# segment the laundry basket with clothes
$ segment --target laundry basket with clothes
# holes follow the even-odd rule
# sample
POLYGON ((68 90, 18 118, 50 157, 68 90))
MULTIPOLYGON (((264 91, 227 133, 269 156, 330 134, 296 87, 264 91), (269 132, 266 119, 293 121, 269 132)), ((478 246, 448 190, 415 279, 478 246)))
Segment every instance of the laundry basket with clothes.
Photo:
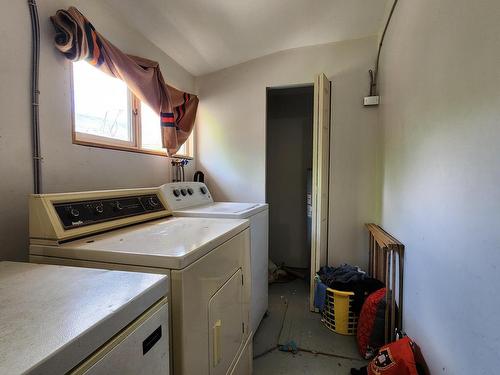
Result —
POLYGON ((316 283, 314 303, 315 307, 319 309, 323 316, 323 321, 328 328, 335 332, 343 334, 352 335, 356 334, 357 318, 360 312, 366 297, 373 292, 385 286, 379 280, 368 277, 359 267, 346 264, 336 267, 332 267, 328 266, 322 267, 316 276, 316 283))

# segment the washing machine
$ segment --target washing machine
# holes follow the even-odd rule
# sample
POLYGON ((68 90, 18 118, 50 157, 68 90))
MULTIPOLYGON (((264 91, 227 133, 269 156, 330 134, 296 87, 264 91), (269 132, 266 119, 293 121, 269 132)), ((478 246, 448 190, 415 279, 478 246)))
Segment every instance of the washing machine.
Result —
POLYGON ((158 188, 33 195, 30 199, 30 262, 166 274, 170 281, 169 304, 170 308, 171 366, 175 375, 205 374, 210 375, 235 374, 252 374, 252 335, 250 329, 250 312, 251 284, 249 247, 250 243, 249 221, 244 219, 196 218, 173 217, 158 188))
POLYGON ((175 217, 192 217, 246 219, 250 220, 250 245, 252 294, 251 315, 251 329, 254 333, 268 308, 268 204, 262 203, 214 202, 212 195, 206 185, 201 182, 178 182, 165 184, 160 187, 163 197, 175 217))

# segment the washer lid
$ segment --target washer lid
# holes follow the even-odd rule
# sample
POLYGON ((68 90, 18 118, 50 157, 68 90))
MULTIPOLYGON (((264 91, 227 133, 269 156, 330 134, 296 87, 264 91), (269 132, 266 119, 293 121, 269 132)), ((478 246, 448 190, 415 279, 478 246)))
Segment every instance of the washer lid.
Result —
POLYGON ((31 254, 93 261, 172 269, 182 269, 239 233, 249 226, 248 220, 234 219, 194 218, 170 218, 129 227, 73 241, 56 246, 31 246, 31 254))
POLYGON ((267 209, 268 205, 264 203, 248 203, 226 202, 216 202, 207 204, 191 207, 174 211, 173 214, 176 216, 203 217, 235 218, 247 218, 257 213, 267 209))

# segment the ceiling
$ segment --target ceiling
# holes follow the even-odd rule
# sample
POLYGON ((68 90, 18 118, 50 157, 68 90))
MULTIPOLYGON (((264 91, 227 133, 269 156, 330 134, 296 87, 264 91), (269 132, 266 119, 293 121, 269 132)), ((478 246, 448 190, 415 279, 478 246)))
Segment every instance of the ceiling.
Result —
POLYGON ((198 76, 282 50, 364 37, 378 33, 381 29, 386 9, 386 0, 139 0, 105 0, 115 11, 134 27, 192 74, 198 76))

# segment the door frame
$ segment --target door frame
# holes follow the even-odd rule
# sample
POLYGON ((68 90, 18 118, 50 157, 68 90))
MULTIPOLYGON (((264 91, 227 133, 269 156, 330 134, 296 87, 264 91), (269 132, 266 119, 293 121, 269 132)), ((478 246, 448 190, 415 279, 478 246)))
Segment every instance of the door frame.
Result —
POLYGON ((322 72, 315 77, 314 89, 313 150, 312 196, 311 252, 310 288, 309 303, 310 311, 317 312, 318 310, 314 307, 315 281, 315 276, 322 266, 328 265, 329 210, 330 167, 331 123, 331 106, 332 108, 331 82, 322 72))

